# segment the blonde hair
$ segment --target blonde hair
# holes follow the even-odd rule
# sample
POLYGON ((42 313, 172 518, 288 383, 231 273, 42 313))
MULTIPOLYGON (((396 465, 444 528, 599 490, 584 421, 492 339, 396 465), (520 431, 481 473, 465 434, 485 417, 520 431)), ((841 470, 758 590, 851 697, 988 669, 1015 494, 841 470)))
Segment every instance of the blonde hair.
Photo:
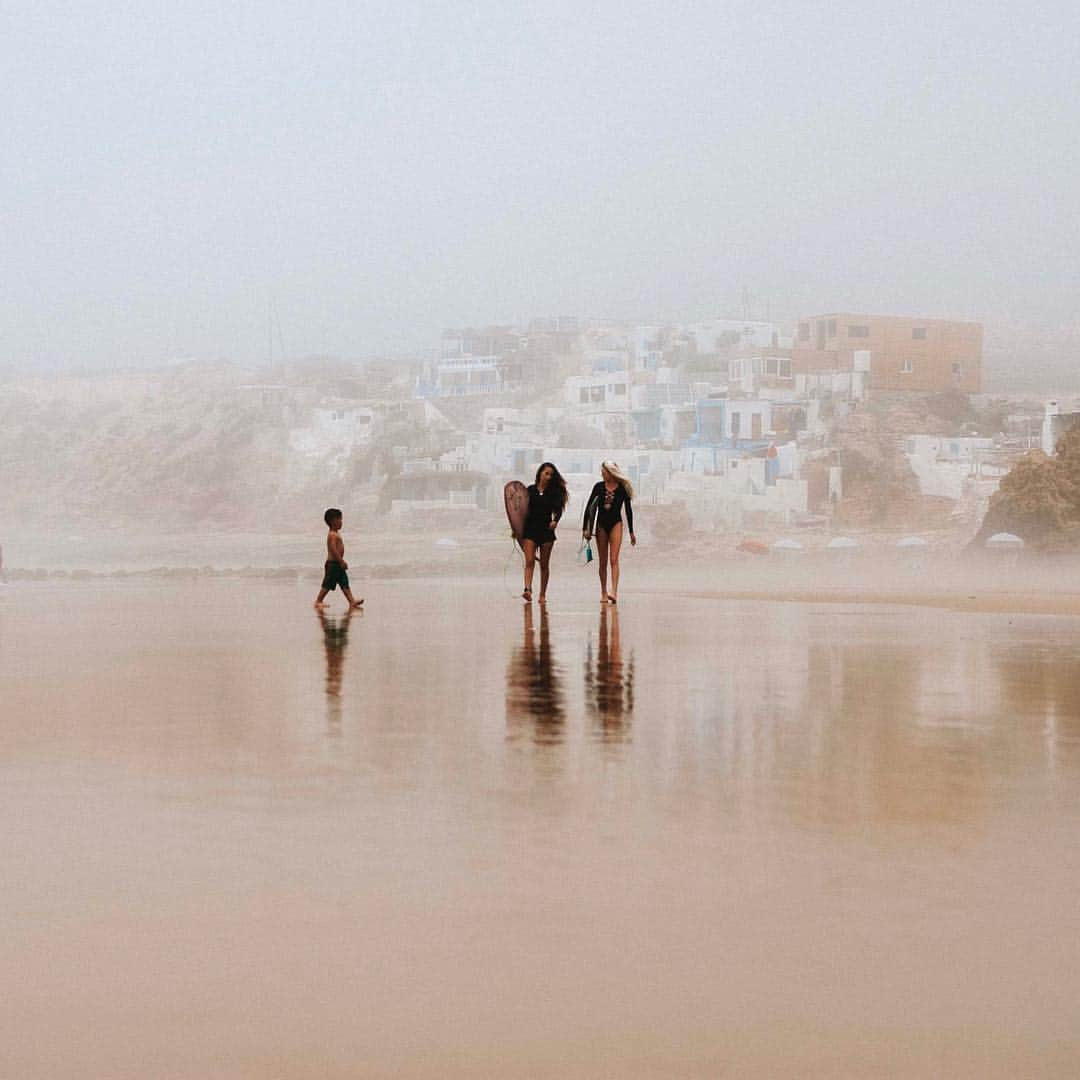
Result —
POLYGON ((615 481, 622 485, 628 499, 633 499, 634 495, 632 484, 616 463, 612 461, 603 461, 600 468, 607 471, 615 481))

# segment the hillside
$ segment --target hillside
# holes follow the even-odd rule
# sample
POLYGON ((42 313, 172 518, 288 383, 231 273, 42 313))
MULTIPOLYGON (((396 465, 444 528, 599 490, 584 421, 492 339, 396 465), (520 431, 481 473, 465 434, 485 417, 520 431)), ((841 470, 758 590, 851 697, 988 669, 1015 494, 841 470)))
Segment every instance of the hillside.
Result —
POLYGON ((0 521, 22 527, 58 520, 90 526, 155 525, 166 528, 238 525, 256 515, 266 523, 287 519, 299 499, 306 504, 342 494, 339 476, 322 477, 289 452, 288 425, 281 409, 266 409, 251 393, 245 393, 237 373, 214 369, 116 380, 70 379, 50 383, 27 381, 0 384, 0 521))

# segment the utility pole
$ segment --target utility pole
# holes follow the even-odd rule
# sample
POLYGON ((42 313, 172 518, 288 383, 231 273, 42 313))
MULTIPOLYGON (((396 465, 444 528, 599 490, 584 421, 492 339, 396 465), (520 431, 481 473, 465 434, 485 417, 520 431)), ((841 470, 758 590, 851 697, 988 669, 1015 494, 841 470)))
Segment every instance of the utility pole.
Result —
POLYGON ((268 293, 267 300, 267 322, 268 344, 268 366, 272 374, 274 365, 273 321, 272 316, 272 298, 268 293))

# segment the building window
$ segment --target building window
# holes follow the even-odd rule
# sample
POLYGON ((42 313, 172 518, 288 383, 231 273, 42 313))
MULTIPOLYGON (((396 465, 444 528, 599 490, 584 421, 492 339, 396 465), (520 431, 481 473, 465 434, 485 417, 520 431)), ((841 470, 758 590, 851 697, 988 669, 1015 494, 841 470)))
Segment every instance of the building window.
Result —
POLYGON ((627 388, 624 383, 613 384, 613 389, 615 396, 625 396, 627 388))
POLYGON ((902 361, 901 373, 905 374, 909 374, 913 373, 914 367, 913 361, 911 358, 907 358, 902 361))
POLYGON ((589 388, 581 388, 579 392, 579 402, 582 404, 588 404, 589 400, 589 388))
POLYGON ((835 337, 837 333, 837 319, 829 319, 827 326, 827 333, 830 338, 835 337))
POLYGON ((809 340, 810 336, 810 326, 808 322, 799 323, 798 332, 799 340, 809 340))
POLYGON ((870 333, 869 327, 865 325, 848 325, 848 336, 862 338, 869 337, 870 333))
POLYGON ((952 363, 952 371, 953 375, 959 377, 963 375, 962 365, 960 361, 954 360, 952 363))
POLYGON ((925 340, 927 337, 927 330, 924 328, 912 328, 912 338, 915 340, 925 340))

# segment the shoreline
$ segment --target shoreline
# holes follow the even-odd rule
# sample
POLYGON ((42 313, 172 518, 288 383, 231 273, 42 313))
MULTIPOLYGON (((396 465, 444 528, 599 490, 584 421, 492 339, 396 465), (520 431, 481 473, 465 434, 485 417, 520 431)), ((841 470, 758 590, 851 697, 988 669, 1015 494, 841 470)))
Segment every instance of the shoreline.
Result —
POLYGON ((1067 617, 1080 617, 1080 593, 1038 593, 1007 591, 1000 592, 988 591, 973 594, 947 593, 939 591, 921 593, 855 588, 776 589, 740 588, 694 590, 686 588, 663 589, 655 588, 628 589, 628 595, 636 594, 677 596, 689 599, 746 601, 753 602, 875 606, 882 607, 896 606, 929 608, 975 614, 1053 615, 1067 617))
MULTIPOLYGON (((1050 615, 1061 617, 1080 617, 1080 592, 1065 592, 1048 587, 996 588, 983 582, 958 582, 958 589, 908 587, 904 582, 891 587, 871 584, 813 585, 755 580, 723 585, 705 583, 697 587, 682 580, 660 585, 654 579, 664 571, 652 570, 640 584, 632 580, 625 583, 621 593, 631 605, 635 597, 673 597, 692 600, 925 608, 972 614, 1050 615)), ((260 582, 306 586, 319 580, 320 572, 307 567, 286 566, 229 568, 163 567, 135 570, 88 571, 8 569, 5 584, 9 587, 21 585, 176 583, 260 582)), ((362 567, 356 577, 370 585, 381 584, 423 584, 464 586, 502 581, 503 574, 494 571, 466 574, 433 573, 429 565, 421 572, 413 565, 362 567)))

